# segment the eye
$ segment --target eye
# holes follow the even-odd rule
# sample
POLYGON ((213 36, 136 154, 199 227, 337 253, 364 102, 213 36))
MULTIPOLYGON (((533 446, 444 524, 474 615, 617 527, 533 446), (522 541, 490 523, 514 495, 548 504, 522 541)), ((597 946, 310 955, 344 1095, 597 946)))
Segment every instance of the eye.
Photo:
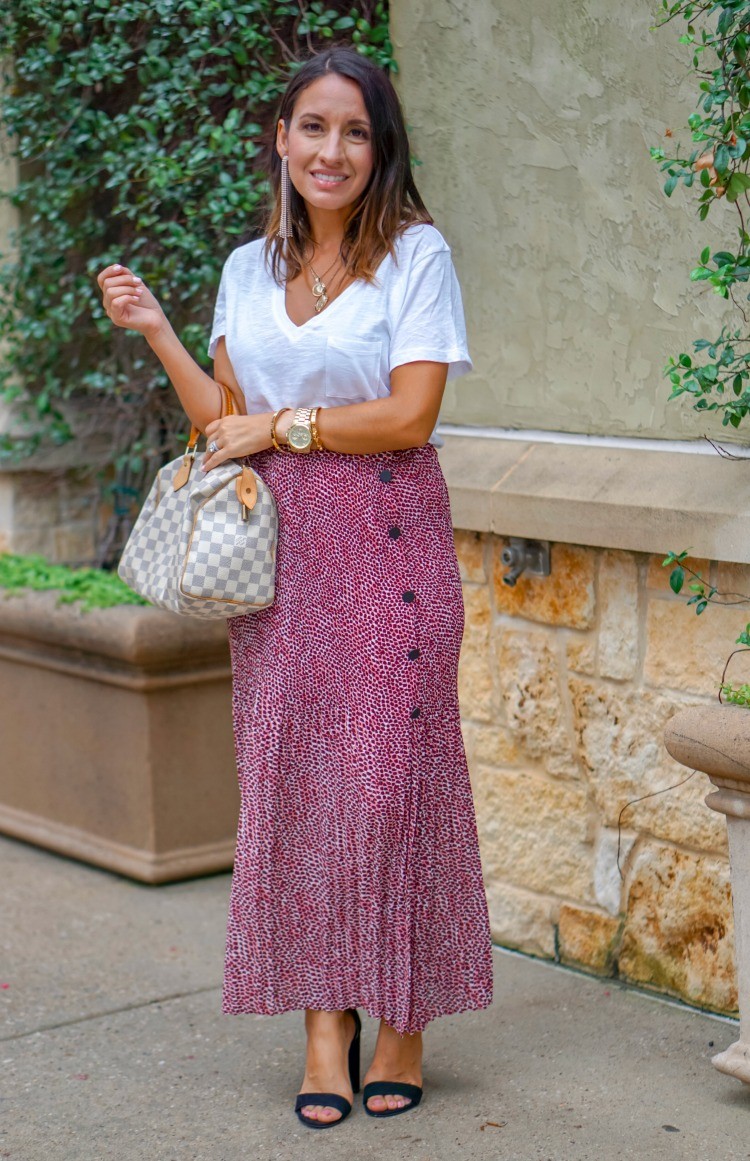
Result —
POLYGON ((359 127, 352 127, 349 133, 359 135, 360 139, 365 140, 369 140, 369 134, 367 130, 363 128, 359 127))
POLYGON ((321 128, 320 123, 312 121, 307 121, 302 123, 301 127, 303 131, 315 131, 321 128))

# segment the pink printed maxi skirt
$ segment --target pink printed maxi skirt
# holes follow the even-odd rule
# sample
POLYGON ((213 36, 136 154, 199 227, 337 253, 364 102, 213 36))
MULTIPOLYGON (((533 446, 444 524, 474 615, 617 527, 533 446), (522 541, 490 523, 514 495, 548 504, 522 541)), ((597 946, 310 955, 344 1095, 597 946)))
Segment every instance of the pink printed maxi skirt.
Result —
POLYGON ((233 671, 233 710, 241 805, 228 917, 222 1012, 231 1014, 359 1007, 405 1034, 421 1030, 434 1017, 488 1006, 492 998, 491 943, 474 808, 460 725, 456 672, 465 618, 447 489, 433 444, 417 448, 366 455, 320 452, 303 455, 265 451, 249 458, 275 494, 279 515, 276 602, 268 609, 228 621, 233 671))

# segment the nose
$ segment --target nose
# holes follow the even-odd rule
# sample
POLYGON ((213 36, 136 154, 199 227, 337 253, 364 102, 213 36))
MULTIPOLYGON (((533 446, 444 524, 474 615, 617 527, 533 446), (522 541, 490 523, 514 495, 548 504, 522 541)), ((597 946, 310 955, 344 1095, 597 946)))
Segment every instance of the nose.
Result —
POLYGON ((324 164, 334 166, 340 163, 343 157, 343 143, 341 134, 334 130, 331 130, 322 142, 320 149, 320 161, 324 164))

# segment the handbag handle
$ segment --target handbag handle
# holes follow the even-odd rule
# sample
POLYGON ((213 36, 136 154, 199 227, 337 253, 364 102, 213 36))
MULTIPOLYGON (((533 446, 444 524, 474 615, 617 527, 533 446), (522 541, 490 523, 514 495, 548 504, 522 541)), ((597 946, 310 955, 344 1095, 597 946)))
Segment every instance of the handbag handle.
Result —
MULTIPOLYGON (((257 485, 255 475, 249 465, 243 465, 242 471, 235 484, 236 494, 242 508, 243 519, 247 520, 249 512, 254 508, 257 501, 257 485)), ((173 483, 173 488, 176 492, 186 484, 190 476, 193 462, 195 458, 197 445, 201 433, 195 425, 191 425, 190 434, 182 465, 176 474, 173 483)), ((217 382, 222 399, 221 417, 236 414, 232 392, 225 384, 217 382)))
MULTIPOLYGON (((231 391, 224 383, 216 382, 219 388, 222 401, 221 416, 236 414, 235 410, 233 396, 231 391)), ((201 434, 199 430, 195 425, 191 425, 190 433, 186 451, 186 454, 194 454, 201 434)))
MULTIPOLYGON (((192 423, 188 443, 183 458, 183 463, 174 478, 172 486, 176 492, 188 482, 196 454, 197 444, 201 434, 198 428, 192 423)), ((225 384, 217 382, 222 402, 221 416, 236 414, 231 391, 225 384)))

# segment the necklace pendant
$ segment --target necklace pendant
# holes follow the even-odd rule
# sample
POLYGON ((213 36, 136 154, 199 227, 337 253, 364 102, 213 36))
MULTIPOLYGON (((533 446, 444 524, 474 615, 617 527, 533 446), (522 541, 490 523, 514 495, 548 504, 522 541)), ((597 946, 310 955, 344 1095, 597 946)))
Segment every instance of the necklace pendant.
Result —
POLYGON ((317 277, 313 285, 312 290, 313 295, 317 298, 325 296, 326 288, 319 276, 317 277))
POLYGON ((316 313, 320 313, 321 310, 328 304, 328 298, 325 292, 318 296, 315 305, 315 309, 316 313))

